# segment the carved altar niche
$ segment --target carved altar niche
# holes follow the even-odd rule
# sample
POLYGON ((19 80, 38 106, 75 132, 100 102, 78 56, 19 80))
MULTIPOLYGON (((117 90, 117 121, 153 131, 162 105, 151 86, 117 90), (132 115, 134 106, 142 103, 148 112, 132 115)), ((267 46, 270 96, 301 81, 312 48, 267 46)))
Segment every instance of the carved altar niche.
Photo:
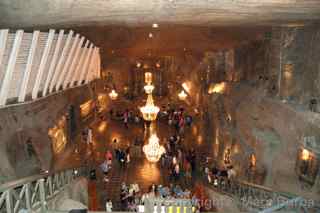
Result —
POLYGON ((319 174, 319 168, 320 164, 319 155, 318 149, 315 137, 304 137, 303 142, 300 148, 299 147, 296 163, 296 171, 301 181, 311 185, 312 186, 315 184, 317 177, 319 174))
POLYGON ((67 144, 66 129, 66 116, 62 116, 58 121, 55 126, 49 129, 48 134, 50 137, 52 141, 52 147, 54 154, 58 154, 62 152, 65 148, 67 144))

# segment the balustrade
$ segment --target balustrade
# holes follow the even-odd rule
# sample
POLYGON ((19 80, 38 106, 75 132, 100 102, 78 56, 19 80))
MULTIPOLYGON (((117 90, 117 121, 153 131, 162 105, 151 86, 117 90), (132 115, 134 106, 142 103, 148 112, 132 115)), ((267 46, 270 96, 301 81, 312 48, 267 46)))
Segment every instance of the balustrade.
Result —
POLYGON ((25 209, 29 211, 28 212, 40 210, 42 212, 47 212, 47 203, 57 195, 69 184, 76 178, 80 176, 85 174, 85 170, 83 167, 78 169, 72 169, 50 174, 38 175, 26 178, 19 180, 6 183, 0 186, 0 212, 12 213, 16 213, 21 209, 25 209))

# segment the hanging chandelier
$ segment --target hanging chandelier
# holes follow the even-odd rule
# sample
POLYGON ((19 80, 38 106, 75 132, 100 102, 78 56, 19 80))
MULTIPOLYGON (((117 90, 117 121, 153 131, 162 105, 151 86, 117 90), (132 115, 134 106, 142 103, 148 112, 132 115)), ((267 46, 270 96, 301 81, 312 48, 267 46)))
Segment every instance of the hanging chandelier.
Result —
POLYGON ((146 94, 151 94, 153 92, 154 88, 154 86, 150 84, 146 85, 145 84, 144 89, 146 94))
POLYGON ((149 85, 152 83, 152 73, 150 72, 145 72, 145 82, 148 86, 149 85))
POLYGON ((154 103, 153 99, 152 94, 148 94, 146 105, 140 108, 140 110, 143 116, 144 120, 148 121, 152 121, 156 120, 158 112, 160 111, 159 107, 155 106, 154 103))
POLYGON ((186 100, 187 96, 187 95, 183 89, 178 95, 179 99, 183 101, 186 100))
POLYGON ((147 144, 143 146, 143 152, 144 152, 147 159, 149 161, 154 163, 159 161, 163 153, 164 155, 165 151, 165 148, 159 144, 159 139, 156 134, 153 134, 149 139, 147 144))
POLYGON ((118 96, 118 93, 113 89, 109 94, 109 96, 111 99, 112 100, 116 100, 118 96))

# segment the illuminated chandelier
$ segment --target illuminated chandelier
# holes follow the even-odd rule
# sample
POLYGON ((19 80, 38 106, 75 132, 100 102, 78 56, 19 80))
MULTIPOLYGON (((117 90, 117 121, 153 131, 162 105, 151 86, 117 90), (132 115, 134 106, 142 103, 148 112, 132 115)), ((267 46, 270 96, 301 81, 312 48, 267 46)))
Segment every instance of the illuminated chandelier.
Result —
POLYGON ((109 94, 109 96, 111 99, 112 100, 116 100, 118 96, 118 94, 113 88, 112 90, 109 94))
POLYGON ((143 116, 144 120, 148 121, 152 121, 156 120, 158 112, 160 111, 159 107, 155 106, 154 103, 153 99, 152 94, 148 94, 146 105, 140 108, 140 110, 143 116))
POLYGON ((153 92, 154 88, 154 86, 152 84, 152 73, 150 72, 146 72, 145 75, 145 80, 146 86, 145 84, 144 89, 146 93, 147 94, 151 94, 153 92))
POLYGON ((187 95, 183 89, 178 95, 179 99, 183 101, 186 100, 187 96, 187 95))
POLYGON ((150 84, 144 86, 144 91, 145 89, 146 94, 151 94, 153 92, 154 86, 150 84))
POLYGON ((144 152, 147 159, 149 161, 154 163, 159 161, 163 153, 164 155, 165 151, 165 148, 159 144, 159 138, 155 135, 157 134, 153 134, 149 139, 147 144, 143 146, 143 152, 144 152))

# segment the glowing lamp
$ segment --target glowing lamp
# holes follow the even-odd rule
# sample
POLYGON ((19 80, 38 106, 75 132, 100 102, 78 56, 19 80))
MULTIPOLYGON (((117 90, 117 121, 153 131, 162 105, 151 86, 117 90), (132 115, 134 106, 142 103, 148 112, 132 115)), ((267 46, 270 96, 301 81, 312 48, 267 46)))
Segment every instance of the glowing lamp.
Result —
POLYGON ((149 85, 152 83, 152 73, 150 72, 146 72, 145 75, 145 82, 148 86, 149 85))
POLYGON ((159 144, 159 139, 154 133, 149 139, 147 144, 143 146, 143 152, 144 152, 147 159, 149 161, 154 163, 159 161, 163 153, 164 155, 165 151, 165 148, 159 144))
POLYGON ((155 106, 154 103, 153 98, 151 94, 148 94, 148 96, 147 100, 146 105, 140 108, 140 110, 143 116, 144 120, 148 121, 152 121, 156 120, 158 112, 160 111, 159 107, 155 106))
POLYGON ((183 101, 186 100, 187 96, 187 95, 183 89, 178 95, 179 99, 183 101))
POLYGON ((154 89, 154 86, 150 84, 149 85, 145 85, 144 88, 144 89, 146 93, 147 94, 151 94, 154 89))
POLYGON ((112 100, 116 100, 118 96, 118 93, 113 89, 109 94, 109 96, 111 99, 112 100))
POLYGON ((307 149, 303 149, 302 152, 302 157, 301 155, 302 160, 307 161, 308 161, 310 157, 310 153, 307 149))

